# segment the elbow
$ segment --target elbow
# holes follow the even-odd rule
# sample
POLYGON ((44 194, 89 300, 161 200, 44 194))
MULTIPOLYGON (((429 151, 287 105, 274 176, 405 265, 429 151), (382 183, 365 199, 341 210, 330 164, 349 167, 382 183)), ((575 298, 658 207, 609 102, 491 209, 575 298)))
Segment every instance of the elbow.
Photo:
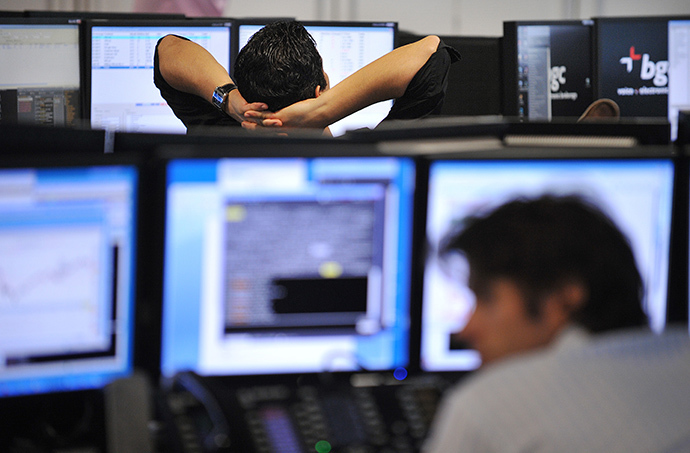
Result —
POLYGON ((179 44, 180 38, 174 35, 168 34, 161 38, 158 43, 158 49, 159 53, 170 53, 171 49, 174 49, 177 44, 179 44))
POLYGON ((428 35, 420 40, 419 42, 424 50, 429 56, 436 52, 441 41, 439 36, 435 35, 428 35))
POLYGON ((441 39, 435 35, 429 35, 410 45, 415 47, 410 47, 411 52, 410 58, 405 60, 404 65, 401 65, 396 75, 396 83, 393 84, 395 92, 394 99, 403 95, 412 79, 428 60, 438 49, 441 39))
POLYGON ((183 43, 182 39, 174 35, 167 35, 160 39, 157 45, 157 49, 159 65, 159 69, 164 79, 170 83, 169 77, 172 77, 172 73, 177 65, 180 53, 180 45, 183 43))

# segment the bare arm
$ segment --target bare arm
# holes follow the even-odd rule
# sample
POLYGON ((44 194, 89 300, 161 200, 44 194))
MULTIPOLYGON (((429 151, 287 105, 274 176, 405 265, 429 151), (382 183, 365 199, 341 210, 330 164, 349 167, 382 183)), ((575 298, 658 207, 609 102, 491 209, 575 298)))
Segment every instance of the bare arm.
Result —
MULTIPOLYGON (((433 53, 437 50, 440 40, 437 36, 428 36, 418 41, 398 48, 362 68, 330 89, 324 91, 320 96, 293 104, 275 113, 250 111, 244 117, 261 118, 264 126, 277 126, 323 128, 367 106, 380 101, 401 97, 412 79, 433 53)), ((250 124, 244 123, 249 127, 257 127, 250 124)))
MULTIPOLYGON (((216 87, 233 82, 225 68, 203 47, 191 41, 185 40, 175 36, 169 35, 162 39, 158 47, 159 63, 160 72, 167 83, 177 90, 197 95, 210 103, 216 87)), ((260 111, 264 110, 268 107, 262 103, 256 103, 248 104, 237 90, 233 90, 229 95, 228 107, 226 112, 241 122, 246 120, 243 116, 247 110, 260 111)))

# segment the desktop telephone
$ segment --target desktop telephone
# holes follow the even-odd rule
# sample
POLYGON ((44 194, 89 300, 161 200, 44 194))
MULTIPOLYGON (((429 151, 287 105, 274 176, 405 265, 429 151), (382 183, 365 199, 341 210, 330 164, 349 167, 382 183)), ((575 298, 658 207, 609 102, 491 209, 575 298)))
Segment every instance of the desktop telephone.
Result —
POLYGON ((177 375, 162 393, 159 401, 164 423, 170 435, 163 436, 171 445, 164 446, 164 451, 233 453, 308 452, 324 453, 417 452, 425 438, 441 395, 451 382, 436 375, 427 375, 399 381, 383 373, 259 377, 255 378, 205 377, 186 371, 177 375))

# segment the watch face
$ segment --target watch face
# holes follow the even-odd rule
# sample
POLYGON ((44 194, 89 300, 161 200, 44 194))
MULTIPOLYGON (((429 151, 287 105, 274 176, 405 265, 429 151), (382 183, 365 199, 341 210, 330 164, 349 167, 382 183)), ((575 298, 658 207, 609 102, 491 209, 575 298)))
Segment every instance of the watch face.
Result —
POLYGON ((223 110, 223 105, 225 97, 227 93, 227 91, 225 91, 224 86, 220 86, 215 89, 212 98, 213 105, 217 107, 218 109, 223 110))
POLYGON ((212 98, 213 105, 222 111, 224 110, 223 105, 225 101, 225 98, 229 92, 237 87, 232 83, 228 83, 228 84, 217 87, 214 91, 212 98))

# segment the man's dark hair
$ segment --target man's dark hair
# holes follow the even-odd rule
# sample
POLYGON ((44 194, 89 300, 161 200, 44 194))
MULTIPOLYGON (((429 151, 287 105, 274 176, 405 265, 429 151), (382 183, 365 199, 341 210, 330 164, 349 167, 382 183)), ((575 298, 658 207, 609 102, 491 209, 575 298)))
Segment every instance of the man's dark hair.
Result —
POLYGON ((599 332, 621 328, 648 325, 642 306, 643 284, 628 240, 608 217, 594 205, 576 196, 558 196, 546 195, 535 199, 516 199, 499 207, 484 217, 472 217, 463 222, 466 226, 458 232, 448 235, 441 245, 441 255, 457 250, 465 255, 470 267, 470 283, 478 294, 487 289, 489 283, 497 278, 508 278, 518 286, 526 302, 528 313, 537 318, 541 312, 541 303, 549 293, 570 282, 582 284, 587 292, 584 304, 573 316, 573 321, 592 332, 599 332))
POLYGON ((296 102, 315 97, 316 86, 326 89, 326 81, 323 69, 323 63, 314 40, 301 23, 294 21, 280 21, 267 25, 254 34, 240 51, 234 66, 233 78, 242 96, 249 102, 265 102, 271 111, 276 111, 296 102))

